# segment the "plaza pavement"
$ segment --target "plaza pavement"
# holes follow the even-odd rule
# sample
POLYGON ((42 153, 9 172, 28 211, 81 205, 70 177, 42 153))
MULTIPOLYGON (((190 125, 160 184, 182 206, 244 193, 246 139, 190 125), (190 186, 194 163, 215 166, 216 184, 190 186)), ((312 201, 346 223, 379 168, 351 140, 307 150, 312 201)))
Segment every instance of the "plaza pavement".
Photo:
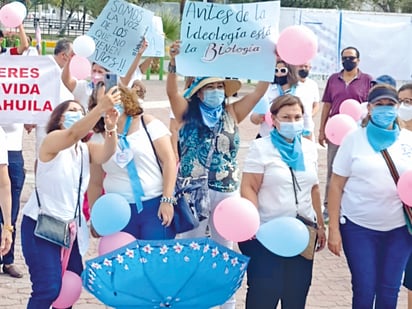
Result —
MULTIPOLYGON (((345 258, 332 255, 328 250, 324 250, 316 254, 315 258, 312 283, 307 301, 306 309, 344 309, 351 308, 351 293, 350 276, 345 258)), ((21 309, 26 308, 27 301, 31 290, 31 286, 21 250, 19 230, 21 215, 17 227, 18 234, 16 239, 15 262, 24 272, 24 277, 20 279, 15 279, 0 273, 0 309, 21 309)), ((147 89, 146 101, 144 107, 147 113, 154 115, 168 125, 169 111, 165 88, 165 81, 151 80, 145 82, 147 89)), ((25 167, 27 171, 25 184, 21 201, 22 207, 28 198, 34 186, 33 168, 34 164, 35 135, 33 131, 30 135, 25 133, 23 147, 25 162, 25 167)), ((247 118, 240 125, 241 144, 239 154, 239 160, 241 167, 250 142, 256 136, 257 128, 247 118)), ((110 308, 102 304, 89 293, 83 290, 80 300, 75 304, 74 309, 89 309, 110 308)), ((319 146, 319 177, 323 197, 326 173, 326 150, 319 146)), ((236 294, 237 303, 236 309, 244 308, 246 289, 245 281, 236 294)), ((407 291, 402 287, 399 297, 398 308, 407 308, 407 291)), ((97 241, 93 239, 86 259, 97 256, 97 241)), ((238 95, 242 96, 251 90, 252 86, 245 84, 238 95)), ((317 116, 316 123, 320 120, 317 116)))

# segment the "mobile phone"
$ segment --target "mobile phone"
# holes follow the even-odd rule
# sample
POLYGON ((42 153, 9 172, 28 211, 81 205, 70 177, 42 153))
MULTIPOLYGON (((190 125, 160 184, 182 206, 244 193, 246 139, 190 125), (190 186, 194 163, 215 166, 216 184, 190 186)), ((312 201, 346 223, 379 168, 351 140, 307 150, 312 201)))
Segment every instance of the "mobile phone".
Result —
POLYGON ((118 85, 118 78, 117 74, 113 73, 105 73, 104 76, 104 80, 105 90, 106 92, 113 87, 118 85))

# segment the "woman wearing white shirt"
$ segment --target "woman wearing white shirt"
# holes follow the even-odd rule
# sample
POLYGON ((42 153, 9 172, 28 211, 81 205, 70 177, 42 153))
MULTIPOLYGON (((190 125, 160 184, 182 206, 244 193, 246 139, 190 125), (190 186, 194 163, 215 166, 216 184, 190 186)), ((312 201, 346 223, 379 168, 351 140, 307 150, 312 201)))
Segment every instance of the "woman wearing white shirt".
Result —
MULTIPOLYGON (((40 148, 36 176, 36 188, 23 208, 23 217, 21 227, 21 239, 23 254, 29 271, 32 284, 32 292, 27 305, 28 309, 49 308, 60 293, 62 273, 62 264, 61 257, 62 247, 39 237, 34 234, 40 206, 43 212, 64 221, 72 220, 76 211, 77 199, 80 198, 80 205, 89 180, 89 163, 104 163, 115 151, 118 136, 114 132, 118 115, 113 106, 120 98, 114 87, 103 97, 104 87, 101 91, 98 106, 86 115, 80 103, 75 101, 66 101, 58 105, 53 111, 47 126, 47 134, 40 148), (81 138, 85 136, 100 118, 102 113, 106 113, 105 119, 107 131, 104 144, 82 143, 81 138)), ((88 241, 87 227, 84 219, 72 244, 67 269, 80 275, 83 269, 81 256, 86 252, 88 241)))
MULTIPOLYGON (((302 138, 303 124, 303 105, 298 97, 290 95, 283 95, 274 100, 270 110, 274 127, 269 136, 253 141, 246 159, 244 165, 241 187, 241 195, 251 201, 257 207, 262 224, 278 217, 294 217, 298 214, 313 222, 317 221, 319 227, 318 234, 318 250, 323 248, 326 241, 322 214, 317 172, 317 152, 315 144, 306 138, 302 138)), ((246 300, 246 308, 254 308, 269 309, 275 308, 280 299, 284 308, 304 308, 312 277, 313 260, 309 260, 299 255, 292 257, 282 257, 269 251, 256 238, 238 244, 243 254, 251 257, 247 272, 248 282, 248 290, 246 300)))
POLYGON ((395 309, 402 277, 408 258, 412 251, 412 238, 407 229, 401 201, 397 192, 396 185, 384 156, 386 150, 400 175, 405 171, 412 168, 412 141, 404 138, 400 131, 397 119, 398 107, 398 96, 395 88, 383 84, 374 86, 370 91, 368 97, 368 115, 365 119, 362 127, 346 136, 339 148, 333 163, 333 171, 328 193, 329 227, 329 235, 328 248, 339 257, 342 246, 344 251, 352 277, 353 308, 376 308, 395 309))

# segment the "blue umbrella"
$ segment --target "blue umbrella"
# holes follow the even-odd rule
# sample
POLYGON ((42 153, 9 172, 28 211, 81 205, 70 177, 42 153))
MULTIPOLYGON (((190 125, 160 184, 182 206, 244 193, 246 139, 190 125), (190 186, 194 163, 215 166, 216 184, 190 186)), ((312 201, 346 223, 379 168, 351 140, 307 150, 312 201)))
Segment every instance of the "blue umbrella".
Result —
POLYGON ((223 246, 208 238, 194 238, 190 239, 154 240, 137 240, 127 245, 109 253, 87 261, 82 277, 84 287, 106 305, 119 308, 208 308, 222 304, 232 296, 241 285, 248 264, 249 258, 223 246))

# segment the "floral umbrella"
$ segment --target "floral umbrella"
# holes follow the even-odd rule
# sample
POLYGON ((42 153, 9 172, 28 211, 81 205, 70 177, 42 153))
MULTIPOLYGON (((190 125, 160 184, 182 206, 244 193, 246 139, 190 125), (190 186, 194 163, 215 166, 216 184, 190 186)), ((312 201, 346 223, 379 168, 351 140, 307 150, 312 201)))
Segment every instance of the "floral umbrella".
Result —
POLYGON ((249 258, 223 246, 208 238, 193 238, 191 239, 156 240, 136 240, 127 245, 109 253, 87 261, 85 270, 82 275, 84 287, 106 305, 119 308, 208 308, 222 304, 232 296, 241 285, 247 266, 249 258))

